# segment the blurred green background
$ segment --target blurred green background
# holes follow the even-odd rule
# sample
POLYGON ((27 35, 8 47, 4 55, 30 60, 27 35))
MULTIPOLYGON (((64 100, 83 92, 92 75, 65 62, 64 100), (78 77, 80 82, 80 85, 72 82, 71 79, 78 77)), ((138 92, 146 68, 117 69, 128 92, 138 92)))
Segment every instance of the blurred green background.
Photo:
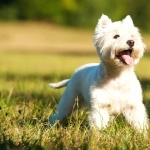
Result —
POLYGON ((94 27, 98 18, 99 18, 102 13, 107 14, 113 20, 119 20, 126 16, 126 15, 130 14, 132 17, 137 26, 146 31, 150 29, 150 20, 149 22, 150 14, 150 1, 148 0, 140 1, 142 0, 135 0, 137 1, 129 0, 112 0, 114 1, 108 0, 0 0, 0 20, 35 20, 42 20, 50 22, 73 26, 84 27, 94 27))

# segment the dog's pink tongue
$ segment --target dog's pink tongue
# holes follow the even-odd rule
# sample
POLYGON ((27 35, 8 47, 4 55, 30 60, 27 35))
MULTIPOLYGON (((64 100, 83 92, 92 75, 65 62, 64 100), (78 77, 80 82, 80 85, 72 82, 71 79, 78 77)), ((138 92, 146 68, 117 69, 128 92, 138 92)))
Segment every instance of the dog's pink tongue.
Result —
POLYGON ((125 63, 129 65, 132 64, 133 64, 133 60, 132 57, 131 57, 128 55, 125 54, 121 56, 125 63))

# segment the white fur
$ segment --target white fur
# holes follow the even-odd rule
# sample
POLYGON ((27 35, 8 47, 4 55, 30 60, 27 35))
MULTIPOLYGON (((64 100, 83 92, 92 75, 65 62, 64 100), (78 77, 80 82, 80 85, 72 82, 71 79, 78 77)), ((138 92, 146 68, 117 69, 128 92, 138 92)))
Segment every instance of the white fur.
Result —
POLYGON ((144 106, 142 102, 142 92, 140 84, 134 72, 134 67, 138 62, 143 55, 145 46, 142 41, 138 29, 134 25, 132 20, 130 16, 127 16, 123 21, 112 22, 106 15, 102 15, 95 29, 94 40, 94 44, 97 50, 99 56, 101 60, 101 64, 87 64, 78 68, 75 72, 70 80, 60 81, 62 82, 50 84, 50 86, 59 88, 65 86, 67 86, 65 91, 58 105, 57 111, 56 115, 50 116, 50 123, 53 124, 58 120, 61 121, 72 112, 72 109, 75 102, 75 98, 78 96, 82 98, 89 108, 90 111, 88 119, 89 119, 89 125, 94 128, 98 128, 101 129, 106 127, 110 119, 110 115, 114 115, 123 114, 129 124, 133 126, 136 129, 140 131, 146 130, 148 127, 148 121, 146 111, 144 106), (131 56, 133 60, 133 63, 127 64, 121 61, 117 56, 118 53, 131 48, 126 42, 130 40, 134 41, 133 49, 131 56), (118 38, 114 38, 115 34, 120 36, 118 38))
POLYGON ((53 88, 57 88, 55 89, 60 88, 61 88, 67 85, 69 81, 69 79, 66 79, 57 83, 50 83, 49 86, 53 88))

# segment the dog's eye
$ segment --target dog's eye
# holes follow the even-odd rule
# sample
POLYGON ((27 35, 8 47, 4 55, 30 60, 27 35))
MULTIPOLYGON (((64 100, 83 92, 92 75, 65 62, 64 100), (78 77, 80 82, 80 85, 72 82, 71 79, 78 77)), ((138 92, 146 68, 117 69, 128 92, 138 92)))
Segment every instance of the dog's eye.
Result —
POLYGON ((116 35, 112 38, 117 39, 119 36, 120 38, 120 35, 116 35))

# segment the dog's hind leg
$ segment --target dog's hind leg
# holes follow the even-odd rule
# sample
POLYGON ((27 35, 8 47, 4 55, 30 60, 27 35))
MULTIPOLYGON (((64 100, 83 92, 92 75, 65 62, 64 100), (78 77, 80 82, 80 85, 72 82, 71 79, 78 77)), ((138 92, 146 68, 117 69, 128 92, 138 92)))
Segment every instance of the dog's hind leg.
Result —
POLYGON ((70 79, 66 79, 64 80, 63 80, 57 83, 50 83, 49 86, 53 88, 57 88, 55 89, 61 88, 67 86, 67 84, 68 84, 70 79))
POLYGON ((66 117, 71 114, 75 101, 75 99, 77 96, 77 94, 75 83, 70 81, 66 88, 65 92, 64 92, 62 97, 58 104, 57 110, 56 114, 55 114, 51 116, 50 117, 50 124, 53 125, 56 121, 60 121, 60 122, 66 117))

